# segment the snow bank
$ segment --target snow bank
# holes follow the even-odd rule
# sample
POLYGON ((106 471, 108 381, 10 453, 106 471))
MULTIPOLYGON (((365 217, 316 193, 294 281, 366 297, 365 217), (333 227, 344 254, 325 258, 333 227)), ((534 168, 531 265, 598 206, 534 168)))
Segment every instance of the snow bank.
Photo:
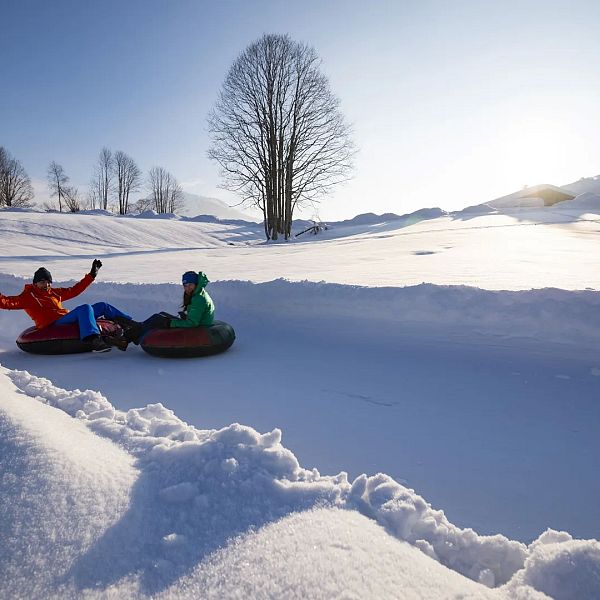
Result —
MULTIPOLYGON (((45 412, 52 406, 74 417, 72 430, 62 427, 63 444, 71 443, 83 423, 93 432, 121 446, 136 458, 139 475, 131 491, 127 512, 119 511, 119 520, 90 548, 79 541, 75 548, 83 553, 71 570, 79 586, 106 589, 141 572, 141 589, 153 592, 167 588, 190 573, 202 559, 226 545, 228 539, 291 514, 320 506, 356 510, 382 525, 395 538, 410 543, 431 558, 473 580, 493 587, 507 583, 512 594, 531 588, 546 590, 560 598, 572 590, 588 590, 578 598, 597 597, 600 592, 598 541, 574 541, 563 534, 547 533, 529 547, 501 536, 480 536, 470 529, 460 529, 449 522, 442 511, 432 509, 423 498, 385 475, 361 476, 349 483, 345 473, 327 477, 301 467, 293 454, 281 444, 280 430, 263 434, 237 423, 219 430, 199 430, 182 421, 160 404, 119 412, 99 392, 61 389, 24 371, 9 371, 0 367, 0 378, 6 391, 9 378, 19 391, 43 403, 45 412), (128 547, 115 563, 111 558, 117 547, 128 547), (560 577, 554 569, 563 564, 560 577)), ((19 468, 8 481, 9 485, 19 482, 25 468, 19 468)), ((11 520, 19 522, 31 513, 21 514, 17 508, 11 520)), ((16 400, 3 408, 11 417, 16 400)), ((4 474, 9 466, 3 465, 2 487, 8 482, 4 474)), ((68 457, 72 449, 63 446, 62 451, 68 457)), ((120 470, 125 469, 122 458, 117 459, 120 470)), ((13 542, 18 556, 19 541, 13 542)), ((16 558, 11 569, 19 569, 16 558)))
POLYGON ((281 317, 292 322, 316 323, 320 320, 345 319, 369 328, 380 325, 390 336, 417 325, 420 335, 447 337, 450 333, 471 338, 475 336, 534 339, 540 341, 586 343, 597 346, 600 341, 600 293, 593 291, 568 291, 556 289, 546 289, 522 291, 491 291, 464 286, 443 286, 427 284, 401 288, 390 287, 374 288, 326 283, 301 282, 296 283, 281 279, 262 284, 236 281, 211 283, 211 294, 217 299, 220 310, 233 312, 260 313, 281 317))

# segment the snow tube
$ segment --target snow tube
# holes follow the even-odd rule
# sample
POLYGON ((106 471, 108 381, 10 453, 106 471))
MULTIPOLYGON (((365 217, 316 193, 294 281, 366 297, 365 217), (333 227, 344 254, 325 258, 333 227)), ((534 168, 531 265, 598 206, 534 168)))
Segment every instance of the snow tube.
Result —
POLYGON ((140 341, 140 345, 145 352, 155 356, 173 358, 202 357, 222 352, 228 349, 233 343, 235 339, 234 329, 227 323, 220 321, 216 321, 210 326, 204 326, 189 328, 154 329, 146 333, 140 341))
MULTIPOLYGON (((80 340, 78 324, 52 324, 40 329, 31 327, 22 332, 16 341, 17 346, 23 351, 35 354, 57 355, 90 352, 91 348, 90 344, 80 340)), ((104 319, 98 319, 97 323, 103 335, 120 335, 121 327, 117 324, 104 319)))

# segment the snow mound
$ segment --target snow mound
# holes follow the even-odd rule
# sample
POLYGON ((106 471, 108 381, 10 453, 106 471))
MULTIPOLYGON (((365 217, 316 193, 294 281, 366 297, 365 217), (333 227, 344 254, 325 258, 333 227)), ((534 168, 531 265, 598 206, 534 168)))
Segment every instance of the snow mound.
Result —
MULTIPOLYGON (((65 413, 40 404, 33 399, 18 393, 0 367, 0 543, 0 595, 4 598, 31 598, 70 597, 63 588, 73 566, 81 556, 91 551, 108 529, 118 522, 128 508, 130 490, 138 475, 130 455, 107 440, 91 435, 83 422, 72 419, 65 413)), ((126 546, 121 550, 115 548, 115 561, 126 551, 126 546)))
POLYGON ((600 215, 600 193, 585 192, 575 197, 574 199, 566 201, 560 205, 563 208, 583 210, 600 215))
POLYGON ((596 598, 600 597, 600 543, 596 540, 573 540, 569 533, 548 530, 529 546, 530 553, 525 563, 525 568, 517 573, 506 589, 514 592, 516 596, 519 590, 532 588, 541 591, 554 600, 575 600, 596 598))
POLYGON ((529 547, 501 536, 480 536, 470 529, 459 529, 414 492, 385 475, 360 476, 350 483, 345 473, 327 477, 301 467, 293 454, 281 444, 281 432, 277 429, 264 434, 236 423, 219 430, 199 430, 185 423, 160 403, 123 412, 115 409, 105 397, 95 391, 65 390, 23 371, 8 371, 0 366, 0 383, 3 396, 2 415, 1 496, 12 500, 3 505, 2 547, 11 547, 5 558, 3 589, 25 586, 40 598, 42 589, 114 590, 133 585, 139 593, 158 593, 185 582, 189 589, 197 589, 194 582, 213 577, 222 580, 223 569, 205 570, 216 552, 228 547, 230 538, 246 537, 223 565, 242 560, 241 544, 253 544, 247 533, 295 513, 322 507, 354 510, 381 524, 394 540, 405 540, 429 558, 489 588, 507 583, 512 594, 535 588, 566 598, 572 590, 585 592, 577 598, 598 597, 600 558, 597 541, 577 541, 547 533, 529 547), (30 584, 26 581, 34 565, 45 573, 30 584), (55 503, 66 508, 55 518, 48 511, 55 503), (63 574, 59 584, 50 582, 49 572, 63 574), (29 466, 36 463, 42 465, 32 474, 29 466), (84 425, 97 436, 86 436, 84 425), (136 458, 135 470, 127 455, 136 458), (17 500, 32 497, 26 504, 17 500), (21 560, 32 552, 32 559, 21 560))
POLYGON ((371 520, 354 511, 322 508, 288 516, 257 531, 240 536, 218 551, 165 593, 164 597, 181 596, 210 599, 241 598, 331 599, 336 598, 459 598, 470 599, 505 598, 504 594, 467 580, 454 572, 434 563, 416 548, 389 536, 371 520))
MULTIPOLYGON (((76 214, 81 215, 104 216, 118 216, 116 215, 110 211, 103 209, 90 209, 88 210, 82 210, 77 212, 76 214)), ((70 213, 65 213, 68 214, 70 213)))
POLYGON ((588 192, 597 194, 600 193, 600 174, 592 177, 584 177, 579 179, 579 180, 566 185, 560 186, 576 196, 588 192))

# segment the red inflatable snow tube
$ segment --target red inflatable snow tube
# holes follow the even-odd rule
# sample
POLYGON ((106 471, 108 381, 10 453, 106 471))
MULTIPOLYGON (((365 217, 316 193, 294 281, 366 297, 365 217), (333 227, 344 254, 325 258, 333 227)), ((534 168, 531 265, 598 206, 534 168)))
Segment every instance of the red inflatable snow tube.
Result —
MULTIPOLYGON (((80 340, 79 333, 79 328, 77 324, 66 324, 60 325, 52 324, 46 327, 39 329, 31 327, 22 332, 16 341, 17 346, 23 351, 35 354, 57 355, 90 352, 92 349, 90 344, 80 340)), ((111 321, 99 318, 97 322, 102 335, 111 335, 120 336, 122 327, 111 321)))
POLYGON ((146 333, 140 341, 140 345, 144 351, 154 356, 172 358, 202 357, 219 353, 228 349, 233 343, 235 339, 235 333, 232 326, 222 321, 215 321, 213 325, 190 328, 155 329, 146 333))

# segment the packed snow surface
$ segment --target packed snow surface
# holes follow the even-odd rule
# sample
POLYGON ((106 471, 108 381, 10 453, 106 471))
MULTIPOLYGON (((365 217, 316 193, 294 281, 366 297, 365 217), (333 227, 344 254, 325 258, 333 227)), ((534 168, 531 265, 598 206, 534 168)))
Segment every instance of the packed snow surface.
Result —
POLYGON ((0 311, 0 591, 5 597, 324 598, 404 597, 409 598, 600 598, 599 484, 600 299, 597 267, 600 210, 590 195, 550 208, 487 214, 458 214, 409 223, 401 219, 358 219, 290 244, 264 244, 257 224, 202 218, 194 219, 45 214, 27 211, 0 211, 0 293, 17 295, 40 264, 52 270, 55 286, 79 279, 97 256, 105 263, 95 284, 66 307, 104 299, 141 319, 158 310, 176 311, 181 299, 180 274, 188 268, 207 271, 218 317, 234 325, 238 340, 226 354, 200 360, 172 361, 151 358, 136 347, 103 355, 35 356, 19 352, 13 341, 31 323, 22 311, 0 311))

